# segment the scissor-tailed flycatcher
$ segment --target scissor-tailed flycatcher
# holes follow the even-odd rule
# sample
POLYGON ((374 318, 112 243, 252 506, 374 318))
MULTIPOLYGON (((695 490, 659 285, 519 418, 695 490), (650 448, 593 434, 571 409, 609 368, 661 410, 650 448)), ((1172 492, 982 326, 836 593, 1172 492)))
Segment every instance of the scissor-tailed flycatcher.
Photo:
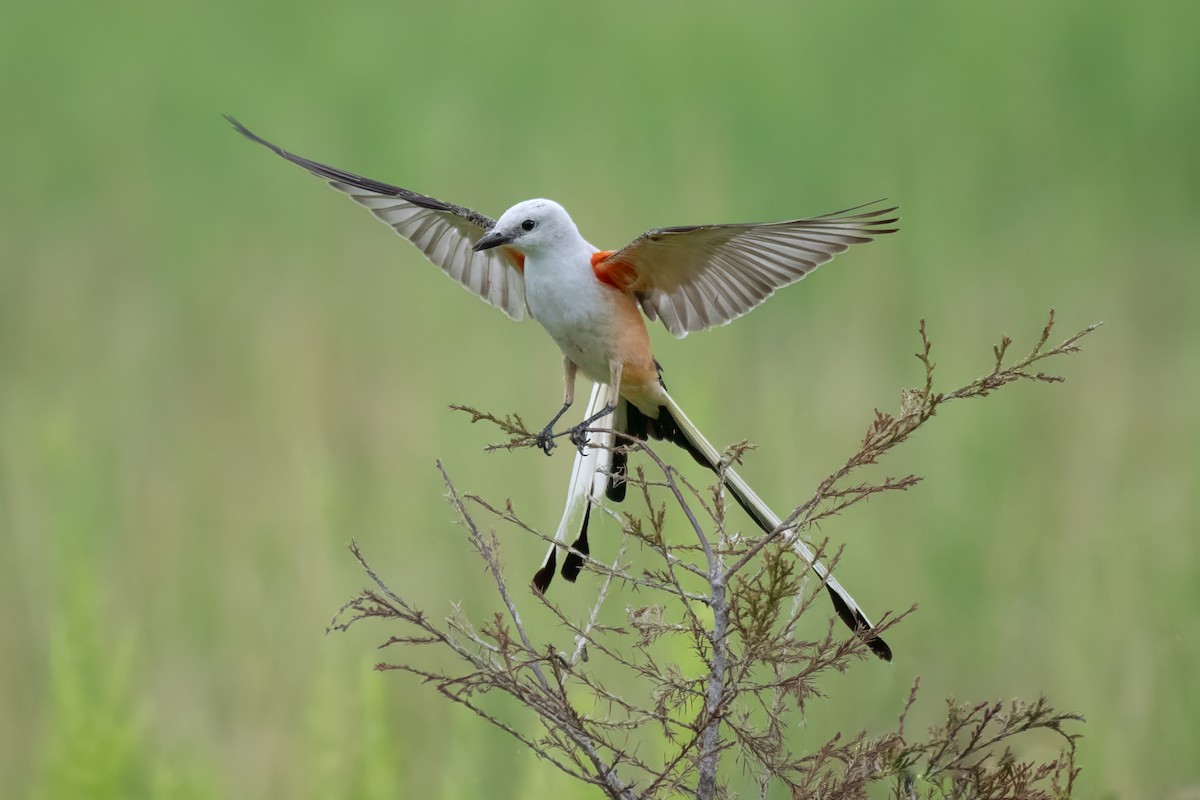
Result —
MULTIPOLYGON (((231 117, 227 118, 240 133, 329 182, 417 246, 427 258, 468 289, 515 320, 532 315, 556 341, 564 355, 565 395, 562 407, 538 437, 547 454, 553 446, 552 427, 572 404, 577 371, 596 382, 584 421, 572 429, 572 440, 579 446, 566 511, 555 541, 565 543, 573 508, 583 503, 583 523, 561 569, 565 579, 575 580, 588 552, 587 527, 591 506, 604 494, 616 501, 625 495, 626 453, 613 450, 613 437, 589 445, 582 440, 581 430, 607 416, 612 418, 599 426, 639 437, 673 441, 710 469, 718 471, 721 457, 665 390, 643 317, 660 320, 676 336, 729 322, 753 309, 780 287, 795 282, 848 247, 896 230, 894 208, 858 209, 785 222, 674 227, 648 231, 617 251, 600 251, 585 240, 566 211, 556 202, 539 198, 518 203, 493 220, 475 211, 302 158, 262 139, 231 117)), ((826 584, 838 615, 882 658, 890 660, 891 652, 859 607, 793 530, 783 530, 781 521, 734 470, 723 472, 732 495, 765 533, 776 533, 803 558, 826 584)), ((554 545, 533 581, 540 592, 548 587, 557 565, 554 545)))

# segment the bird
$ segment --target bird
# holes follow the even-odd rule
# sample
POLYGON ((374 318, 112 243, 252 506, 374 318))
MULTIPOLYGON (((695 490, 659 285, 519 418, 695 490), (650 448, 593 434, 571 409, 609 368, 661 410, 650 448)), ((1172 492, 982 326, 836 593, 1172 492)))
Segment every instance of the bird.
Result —
POLYGON ((652 351, 647 322, 659 321, 675 337, 728 323, 759 306, 778 289, 797 281, 850 247, 898 230, 897 208, 871 203, 828 214, 777 222, 678 226, 651 229, 617 250, 601 250, 584 239, 567 210, 550 199, 519 201, 494 220, 471 209, 304 158, 262 138, 232 116, 225 116, 237 132, 324 181, 373 213, 461 285, 514 320, 533 317, 556 342, 563 355, 564 395, 561 407, 535 439, 548 455, 556 444, 553 427, 574 404, 576 378, 580 372, 594 384, 583 420, 567 432, 577 448, 566 508, 553 544, 531 584, 544 594, 556 572, 557 552, 573 531, 569 519, 582 506, 582 523, 564 558, 561 575, 574 582, 589 556, 588 527, 592 507, 604 497, 618 503, 626 491, 628 448, 617 446, 617 436, 670 441, 723 478, 728 491, 765 534, 780 536, 822 580, 842 621, 881 659, 891 661, 892 652, 863 611, 795 531, 789 529, 720 454, 667 391, 652 351), (604 431, 595 441, 584 433, 604 431))

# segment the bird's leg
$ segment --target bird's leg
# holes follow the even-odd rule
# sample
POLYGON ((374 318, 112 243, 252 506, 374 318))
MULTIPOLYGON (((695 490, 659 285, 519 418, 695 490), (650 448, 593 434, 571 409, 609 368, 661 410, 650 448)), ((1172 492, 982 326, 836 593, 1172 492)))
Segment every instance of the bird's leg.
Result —
POLYGON ((541 432, 538 433, 535 440, 537 445, 549 456, 552 449, 557 445, 554 441, 553 426, 572 405, 572 401, 568 400, 563 405, 541 432))
POLYGON ((570 438, 582 454, 584 446, 588 444, 585 431, 591 424, 611 414, 615 411, 619 396, 620 381, 623 364, 614 360, 610 366, 610 379, 607 388, 606 404, 599 412, 586 419, 571 429, 570 438))
POLYGON ((553 431, 553 426, 573 404, 575 380, 577 368, 575 363, 564 357, 564 379, 565 389, 563 405, 541 432, 536 436, 536 443, 548 456, 555 445, 553 431))

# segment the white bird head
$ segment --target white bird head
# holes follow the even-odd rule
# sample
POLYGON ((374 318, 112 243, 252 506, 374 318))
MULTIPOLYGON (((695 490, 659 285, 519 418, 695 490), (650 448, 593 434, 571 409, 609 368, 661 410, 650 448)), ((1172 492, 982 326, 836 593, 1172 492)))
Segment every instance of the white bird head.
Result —
POLYGON ((516 204, 503 213, 494 226, 474 244, 473 250, 479 251, 502 245, 510 246, 527 255, 547 251, 566 244, 572 244, 580 240, 578 229, 564 208, 556 202, 545 199, 533 199, 516 204))

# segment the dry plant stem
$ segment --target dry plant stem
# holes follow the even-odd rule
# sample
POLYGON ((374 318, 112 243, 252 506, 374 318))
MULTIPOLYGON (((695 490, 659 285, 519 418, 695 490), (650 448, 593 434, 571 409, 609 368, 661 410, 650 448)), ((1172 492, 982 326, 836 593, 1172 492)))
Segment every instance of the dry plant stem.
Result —
MULTIPOLYGON (((688 595, 678 577, 676 570, 681 567, 701 577, 709 574, 692 565, 670 556, 670 549, 667 545, 661 529, 662 516, 654 518, 654 538, 650 544, 662 555, 666 568, 668 591, 682 598, 688 595)), ((675 478, 677 473, 663 462, 638 440, 637 449, 648 453, 665 475, 665 484, 675 497, 693 529, 703 539, 703 532, 691 509, 679 488, 675 478)), ((653 501, 649 492, 649 483, 645 480, 644 471, 640 466, 637 470, 638 482, 641 486, 643 499, 648 507, 653 507, 653 501)), ((694 629, 698 630, 704 628, 691 603, 685 601, 682 607, 694 629)), ((711 605, 711 588, 709 593, 700 598, 704 604, 711 605)), ((711 565, 711 550, 705 541, 704 547, 706 556, 711 565)))
POLYGON ((724 697, 728 640, 729 610, 726 601, 726 586, 719 558, 712 558, 709 576, 711 595, 711 606, 714 618, 712 633, 712 656, 708 681, 705 712, 706 721, 703 730, 696 800, 712 800, 717 794, 717 771, 720 748, 719 728, 724 697))
MULTIPOLYGON (((463 501, 446 472, 440 460, 437 460, 437 467, 442 476, 449 495, 451 504, 467 527, 470 539, 484 558, 526 651, 530 653, 535 651, 521 622, 519 614, 507 589, 497 553, 492 543, 482 535, 464 506, 463 501)), ((630 800, 635 800, 636 795, 625 787, 612 766, 603 760, 590 738, 570 725, 564 725, 562 730, 586 756, 591 763, 596 773, 605 784, 612 796, 630 800)), ((534 661, 530 666, 546 694, 554 693, 539 664, 534 661)), ((555 720, 562 723, 567 720, 555 720)))
MULTIPOLYGON (((483 536, 466 510, 462 500, 439 459, 436 465, 444 480, 452 507, 457 511, 468 531, 469 539, 483 557, 496 584, 501 598, 526 649, 530 652, 534 649, 529 639, 515 605, 508 591, 493 543, 483 536)), ((533 663, 532 670, 545 689, 549 690, 549 684, 538 665, 533 663)))
MULTIPOLYGON (((713 615, 713 624, 710 636, 712 648, 703 714, 698 722, 702 725, 701 745, 696 796, 698 800, 711 800, 718 792, 717 773, 720 750, 720 724, 724 695, 728 641, 729 609, 726 600, 726 587, 721 558, 714 553, 705 530, 696 517, 676 480, 677 472, 641 442, 634 441, 637 447, 648 454, 665 476, 665 483, 685 515, 697 539, 708 566, 707 577, 709 588, 707 603, 713 615)), ((690 605, 685 604, 686 611, 697 629, 703 628, 690 605)), ((669 566, 668 573, 681 593, 672 565, 669 566)))
MULTIPOLYGON (((718 793, 717 772, 720 750, 720 724, 724 698, 728 645, 729 609, 726 599, 726 577, 722 571, 722 558, 714 553, 705 530, 695 516, 674 479, 675 470, 660 462, 670 489, 677 502, 684 512, 697 538, 708 566, 709 606, 713 615, 711 634, 711 651, 704 712, 702 716, 701 751, 698 767, 697 800, 712 800, 718 793)), ((718 526, 721 532, 720 538, 724 540, 723 509, 718 506, 718 526)), ((723 474, 717 477, 723 483, 723 474)))
POLYGON ((605 576, 586 624, 576 636, 576 647, 569 662, 571 666, 577 665, 586 651, 586 647, 591 638, 591 633, 596 624, 600 610, 604 603, 610 586, 623 557, 625 550, 625 543, 623 539, 611 569, 605 576))
MULTIPOLYGON (((718 788, 716 778, 720 749, 719 730, 724 694, 728 640, 729 609, 726 600, 726 585, 720 557, 714 553, 705 530, 695 515, 676 480, 677 472, 642 442, 634 440, 630 442, 649 455, 663 473, 665 484, 684 513, 703 553, 708 566, 707 577, 710 592, 707 600, 714 619, 710 637, 712 647, 704 710, 701 716, 701 752, 698 775, 697 800, 710 800, 716 796, 718 788)), ((698 630, 703 627, 688 603, 684 606, 698 630)), ((679 592, 684 592, 674 577, 672 565, 668 570, 679 592)))

